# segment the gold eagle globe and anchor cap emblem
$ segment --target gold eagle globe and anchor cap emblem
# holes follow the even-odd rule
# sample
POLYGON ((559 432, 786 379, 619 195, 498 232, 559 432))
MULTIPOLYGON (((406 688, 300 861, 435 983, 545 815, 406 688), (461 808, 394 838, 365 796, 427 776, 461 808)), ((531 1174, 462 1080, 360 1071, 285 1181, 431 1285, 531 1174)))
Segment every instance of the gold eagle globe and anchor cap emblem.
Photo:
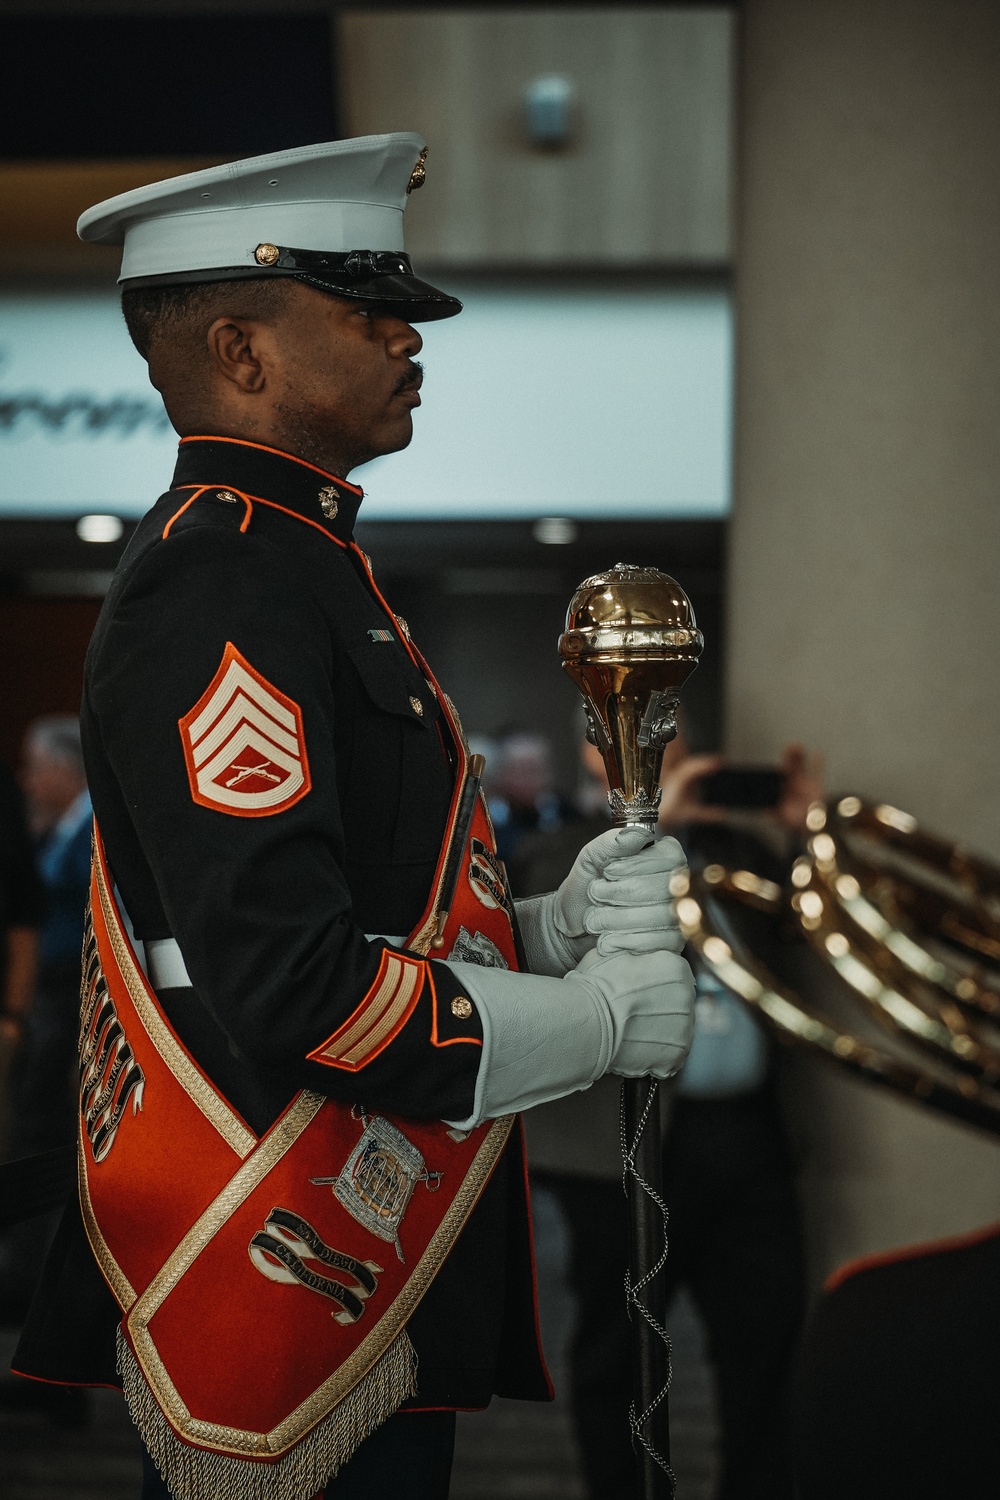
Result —
POLYGON ((426 180, 426 160, 429 148, 424 147, 421 151, 410 177, 406 190, 407 195, 422 187, 426 180))

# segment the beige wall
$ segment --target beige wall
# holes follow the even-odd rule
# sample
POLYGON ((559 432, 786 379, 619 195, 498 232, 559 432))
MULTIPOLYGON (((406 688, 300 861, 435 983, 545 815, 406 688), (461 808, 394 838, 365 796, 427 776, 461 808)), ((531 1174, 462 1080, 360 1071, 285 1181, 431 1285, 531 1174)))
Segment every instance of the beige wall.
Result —
POLYGON ((415 128, 430 142, 427 187, 412 198, 407 211, 407 246, 416 256, 442 264, 472 266, 717 265, 729 257, 733 16, 727 7, 615 8, 356 12, 341 16, 340 53, 347 131, 354 135, 415 128), (526 83, 549 72, 567 75, 577 85, 576 134, 565 149, 539 149, 526 139, 521 99, 526 83))
MULTIPOLYGON (((793 736, 826 749, 832 786, 893 801, 947 834, 1000 858, 1000 496, 1000 6, 978 0, 747 0, 743 30, 737 247, 739 325, 735 509, 730 572, 728 742, 739 757, 768 759, 793 736)), ((806 1177, 817 1216, 819 1262, 980 1223, 1000 1214, 1000 1145, 840 1081, 809 1064, 807 1121, 815 1143, 806 1177)))

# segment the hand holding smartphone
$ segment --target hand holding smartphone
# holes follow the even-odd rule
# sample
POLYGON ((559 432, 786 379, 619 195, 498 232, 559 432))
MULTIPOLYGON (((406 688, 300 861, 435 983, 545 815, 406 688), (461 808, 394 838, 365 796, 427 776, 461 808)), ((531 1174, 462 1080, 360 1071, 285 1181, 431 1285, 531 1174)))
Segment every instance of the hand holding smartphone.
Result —
POLYGON ((728 766, 701 778, 697 785, 698 800, 704 806, 758 811, 773 809, 779 805, 784 794, 786 779, 785 772, 775 768, 738 766, 728 766))

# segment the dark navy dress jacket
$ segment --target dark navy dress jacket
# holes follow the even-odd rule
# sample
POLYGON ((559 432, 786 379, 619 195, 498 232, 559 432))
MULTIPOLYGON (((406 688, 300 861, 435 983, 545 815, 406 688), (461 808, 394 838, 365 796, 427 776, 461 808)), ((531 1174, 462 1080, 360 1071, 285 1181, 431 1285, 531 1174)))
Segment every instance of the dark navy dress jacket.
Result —
MULTIPOLYGON (((408 935, 424 912, 444 832, 455 772, 435 692, 407 648, 406 633, 382 599, 352 534, 360 490, 276 450, 224 438, 183 440, 173 484, 138 525, 111 586, 88 655, 81 719, 92 802, 118 892, 138 939, 176 938, 192 984, 158 992, 168 1018, 204 1072, 258 1134, 266 1130, 303 1086, 380 1112, 456 1120, 470 1114, 481 1053, 479 1022, 438 1007, 456 1045, 434 1045, 423 1001, 391 1044, 355 1073, 308 1060, 361 1003, 376 979, 387 937, 408 935), (243 671, 263 730, 252 742, 198 739, 199 706, 217 707, 243 671)), ((482 1407, 494 1393, 542 1399, 550 1393, 536 1339, 529 1227, 519 1137, 514 1139, 408 1330, 419 1358, 417 1407, 482 1407)), ((17 1370, 50 1379, 115 1384, 114 1333, 120 1315, 89 1251, 75 1204, 64 1218, 14 1363, 17 1370)), ((450 970, 435 962, 435 988, 445 1001, 460 992, 450 970)))

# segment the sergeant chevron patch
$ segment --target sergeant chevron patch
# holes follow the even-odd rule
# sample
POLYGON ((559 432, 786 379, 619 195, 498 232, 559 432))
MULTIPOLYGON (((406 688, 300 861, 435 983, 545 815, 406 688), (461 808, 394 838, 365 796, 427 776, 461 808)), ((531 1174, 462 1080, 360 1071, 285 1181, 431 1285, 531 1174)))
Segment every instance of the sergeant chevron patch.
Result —
POLYGON ((290 807, 309 792, 311 785, 300 707, 271 684, 228 641, 218 670, 201 698, 179 723, 192 797, 200 805, 237 816, 254 817, 273 815, 290 807))

